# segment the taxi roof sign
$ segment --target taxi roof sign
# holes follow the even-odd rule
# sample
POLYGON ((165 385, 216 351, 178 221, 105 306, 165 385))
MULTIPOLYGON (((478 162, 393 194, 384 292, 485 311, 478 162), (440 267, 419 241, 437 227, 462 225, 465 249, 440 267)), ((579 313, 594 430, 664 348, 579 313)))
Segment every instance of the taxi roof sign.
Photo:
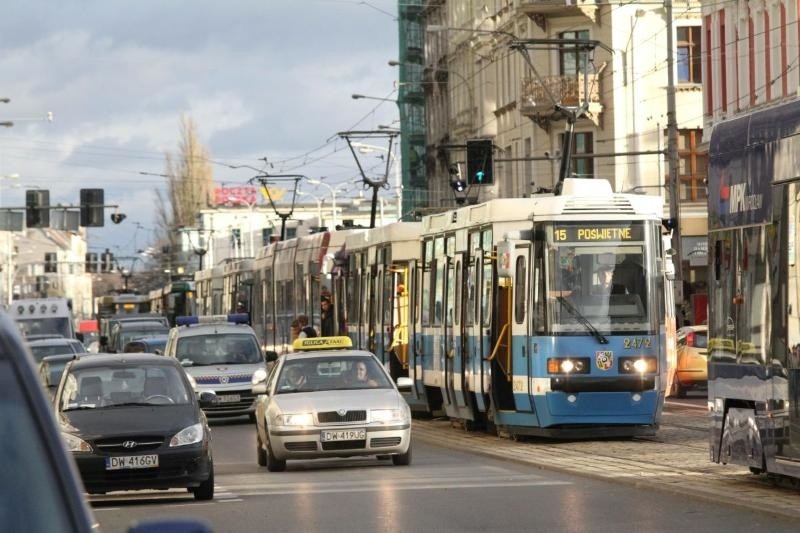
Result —
POLYGON ((324 350, 331 349, 352 348, 352 340, 346 336, 335 336, 333 337, 323 337, 301 338, 295 340, 292 346, 295 351, 324 350))

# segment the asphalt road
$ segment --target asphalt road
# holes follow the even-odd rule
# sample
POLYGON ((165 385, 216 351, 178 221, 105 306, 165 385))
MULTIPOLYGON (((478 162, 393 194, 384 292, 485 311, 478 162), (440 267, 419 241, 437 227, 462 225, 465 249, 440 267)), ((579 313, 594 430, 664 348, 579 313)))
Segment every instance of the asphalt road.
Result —
MULTIPOLYGON (((190 517, 207 521, 216 532, 265 531, 320 531, 331 532, 374 531, 596 531, 600 532, 651 531, 797 531, 796 522, 767 513, 760 513, 685 493, 667 494, 643 482, 634 485, 546 469, 511 457, 504 459, 470 451, 460 442, 504 442, 528 451, 538 448, 536 442, 512 443, 504 439, 438 427, 435 422, 421 422, 414 443, 414 463, 409 467, 394 467, 391 462, 372 459, 335 459, 320 461, 290 462, 286 472, 270 473, 256 464, 253 426, 243 421, 213 423, 217 492, 213 502, 196 503, 185 490, 114 493, 91 499, 96 516, 105 532, 123 531, 135 520, 171 517, 190 517), (446 438, 429 438, 447 433, 446 438)), ((668 407, 668 411, 699 413, 705 406, 705 399, 689 399, 668 407)), ((692 426, 692 415, 686 415, 687 425, 692 426)), ((599 442, 594 445, 603 448, 607 443, 599 442)))

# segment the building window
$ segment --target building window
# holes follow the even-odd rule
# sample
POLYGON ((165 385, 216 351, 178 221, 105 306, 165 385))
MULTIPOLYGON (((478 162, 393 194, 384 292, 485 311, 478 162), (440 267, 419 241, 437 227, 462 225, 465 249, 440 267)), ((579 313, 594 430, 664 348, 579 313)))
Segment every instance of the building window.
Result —
POLYGON ((702 129, 678 130, 678 150, 679 166, 678 170, 679 182, 680 200, 690 202, 705 202, 707 198, 707 191, 705 183, 708 165, 707 152, 700 152, 697 146, 702 139, 702 129))
POLYGON ((55 253, 49 252, 45 254, 45 258, 44 273, 58 273, 57 262, 57 254, 55 253))
MULTIPOLYGON (((580 48, 570 48, 566 46, 559 51, 560 71, 562 76, 574 75, 585 72, 585 54, 580 48)), ((589 40, 589 30, 575 31, 563 32, 559 34, 559 39, 574 40, 589 40)))
MULTIPOLYGON (((594 157, 581 157, 580 154, 593 154, 593 132, 575 132, 573 139, 572 154, 573 156, 570 161, 570 177, 590 178, 594 178, 594 157)), ((563 152, 564 146, 564 134, 560 134, 561 149, 563 152)))
POLYGON ((701 68, 701 30, 700 26, 685 26, 677 28, 677 70, 679 83, 702 83, 701 68))
POLYGON ((273 228, 269 227, 270 228, 262 228, 262 246, 266 246, 272 242, 272 240, 273 228))

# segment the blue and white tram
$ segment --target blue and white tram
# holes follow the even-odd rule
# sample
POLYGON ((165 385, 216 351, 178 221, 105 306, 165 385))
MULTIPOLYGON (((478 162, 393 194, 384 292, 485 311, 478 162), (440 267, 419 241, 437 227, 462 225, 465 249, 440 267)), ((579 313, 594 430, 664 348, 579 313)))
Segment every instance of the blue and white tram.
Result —
POLYGON ((409 295, 411 291, 412 276, 418 256, 421 227, 420 222, 398 222, 353 234, 346 239, 348 266, 347 297, 347 330, 355 346, 374 352, 390 372, 393 379, 402 376, 408 376, 408 346, 410 318, 409 295))
POLYGON ((423 385, 430 409, 442 408, 448 416, 463 420, 467 426, 486 420, 511 434, 573 438, 653 434, 658 426, 665 393, 667 338, 664 286, 666 281, 661 235, 663 207, 660 197, 614 194, 607 181, 566 179, 561 196, 542 195, 527 199, 499 199, 423 218, 422 261, 412 356, 417 390, 423 385))

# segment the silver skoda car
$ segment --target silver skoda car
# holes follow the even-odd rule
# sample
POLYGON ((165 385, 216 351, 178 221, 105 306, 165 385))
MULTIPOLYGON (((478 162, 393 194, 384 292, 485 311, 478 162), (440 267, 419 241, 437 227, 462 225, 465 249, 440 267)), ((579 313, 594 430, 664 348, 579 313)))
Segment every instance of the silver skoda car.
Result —
MULTIPOLYGON (((258 464, 273 472, 286 470, 286 460, 378 455, 391 457, 395 465, 409 465, 411 461, 411 417, 408 405, 376 357, 369 352, 350 349, 351 343, 348 337, 320 337, 295 340, 294 352, 281 357, 270 373, 260 371, 253 375, 253 393, 258 395, 256 402, 256 418, 257 428, 256 447, 258 464)), ((411 387, 410 378, 399 378, 398 387, 411 387)))

